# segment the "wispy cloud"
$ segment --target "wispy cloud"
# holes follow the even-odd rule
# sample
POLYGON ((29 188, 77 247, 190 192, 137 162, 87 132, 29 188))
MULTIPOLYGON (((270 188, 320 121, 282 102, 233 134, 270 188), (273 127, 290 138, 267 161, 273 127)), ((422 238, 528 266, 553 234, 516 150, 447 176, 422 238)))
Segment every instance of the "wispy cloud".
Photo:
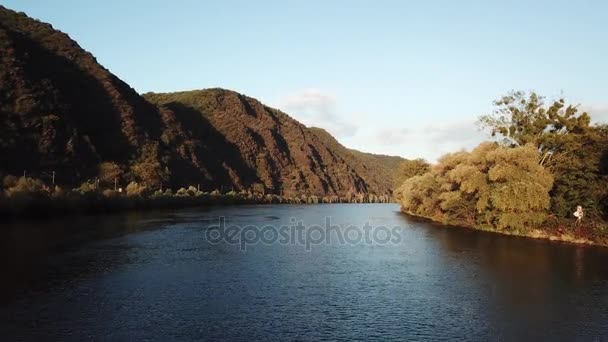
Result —
POLYGON ((383 128, 378 130, 372 135, 372 139, 376 144, 385 146, 391 150, 409 158, 414 158, 423 157, 433 162, 443 154, 464 149, 470 150, 481 142, 488 139, 486 135, 478 129, 473 121, 453 121, 441 123, 422 125, 416 125, 406 128, 383 128))
POLYGON ((278 101, 278 108, 293 116, 298 120, 309 126, 315 126, 323 128, 338 137, 346 137, 356 135, 358 126, 341 118, 336 111, 336 101, 333 95, 315 88, 311 88, 290 95, 283 98, 278 101))
POLYGON ((346 146, 360 149, 367 152, 398 155, 408 158, 424 158, 430 161, 434 161, 444 154, 464 149, 471 149, 482 141, 487 140, 486 135, 477 128, 474 119, 436 122, 424 115, 411 116, 413 120, 404 120, 409 126, 397 126, 390 120, 391 116, 380 113, 351 115, 353 113, 341 113, 337 108, 337 100, 332 94, 315 88, 310 88, 286 96, 275 102, 276 106, 308 126, 317 126, 327 130, 346 146))

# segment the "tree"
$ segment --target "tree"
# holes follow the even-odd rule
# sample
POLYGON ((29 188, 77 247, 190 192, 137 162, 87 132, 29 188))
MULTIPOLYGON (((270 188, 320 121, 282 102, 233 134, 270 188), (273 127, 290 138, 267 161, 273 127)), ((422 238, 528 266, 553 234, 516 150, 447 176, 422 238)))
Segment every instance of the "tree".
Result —
POLYGON ((488 153, 487 160, 491 166, 488 172, 488 177, 490 184, 490 204, 487 209, 492 211, 494 216, 493 225, 499 229, 512 229, 521 231, 531 227, 538 227, 545 221, 550 202, 549 192, 552 187, 554 179, 550 172, 537 162, 537 149, 532 143, 525 146, 511 149, 499 148, 488 153))
POLYGON ((136 179, 145 186, 152 188, 158 187, 162 187, 162 183, 168 181, 170 176, 170 172, 168 168, 162 165, 159 156, 158 147, 157 143, 144 145, 140 158, 132 165, 131 169, 136 179))
POLYGON ((394 175, 395 185, 400 186, 406 180, 412 177, 426 173, 430 168, 430 164, 423 159, 419 158, 420 159, 409 160, 405 160, 400 163, 399 166, 394 175))
POLYGON ((545 219, 550 200, 549 195, 553 181, 551 174, 538 163, 538 152, 533 144, 512 148, 501 146, 495 143, 486 142, 481 144, 471 152, 459 152, 443 156, 431 170, 423 175, 410 178, 404 184, 400 190, 402 194, 402 210, 448 223, 472 226, 487 226, 494 229, 522 230, 542 224, 545 219))
POLYGON ((561 153, 554 158, 550 169, 555 178, 555 183, 551 192, 552 202, 551 206, 552 212, 561 217, 571 217, 574 209, 579 205, 583 206, 589 218, 605 218, 608 213, 606 206, 608 195, 608 146, 608 126, 604 125, 590 128, 585 134, 574 137, 564 142, 561 153))
POLYGON ((479 122, 482 127, 489 129, 492 135, 502 137, 502 143, 507 146, 519 146, 529 143, 537 147, 540 164, 546 166, 554 178, 554 185, 551 191, 551 211, 559 217, 570 217, 573 210, 579 205, 583 206, 592 217, 605 217, 607 213, 606 206, 608 196, 606 170, 608 150, 608 130, 606 126, 590 125, 591 117, 585 112, 579 114, 577 106, 566 105, 564 98, 556 99, 551 106, 544 106, 543 98, 533 93, 513 92, 494 103, 497 107, 493 114, 481 116, 479 122))
POLYGON ((252 192, 256 194, 260 194, 264 195, 265 193, 265 187, 263 183, 253 183, 252 186, 252 192))
POLYGON ((28 177, 21 177, 17 178, 12 176, 8 176, 4 178, 5 191, 5 195, 10 198, 11 197, 24 196, 46 194, 50 193, 50 189, 39 179, 28 177))
POLYGON ((564 142, 564 137, 569 134, 584 134, 590 127, 590 116, 585 112, 579 114, 577 106, 566 105, 564 97, 556 100, 548 107, 544 104, 544 98, 533 92, 527 94, 521 91, 514 91, 494 102, 496 108, 494 112, 480 117, 478 123, 483 128, 489 131, 492 137, 500 137, 503 145, 512 147, 532 144, 538 148, 540 153, 540 163, 545 164, 554 154, 559 152, 564 142))
POLYGON ((127 196, 134 197, 145 195, 147 191, 148 193, 148 188, 144 185, 140 184, 136 182, 131 182, 127 185, 126 190, 127 196))

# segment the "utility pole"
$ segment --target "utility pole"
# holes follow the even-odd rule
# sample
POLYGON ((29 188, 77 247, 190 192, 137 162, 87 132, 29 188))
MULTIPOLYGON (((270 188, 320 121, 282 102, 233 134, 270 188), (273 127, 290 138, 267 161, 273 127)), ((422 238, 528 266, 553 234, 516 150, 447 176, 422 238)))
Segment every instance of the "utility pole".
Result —
POLYGON ((26 175, 26 170, 24 170, 23 172, 23 176, 25 179, 26 175))
POLYGON ((52 184, 55 185, 55 171, 52 171, 52 184))
POLYGON ((200 192, 200 184, 201 183, 197 184, 197 191, 200 192))
POLYGON ((115 177, 114 182, 114 191, 117 191, 117 177, 115 177))

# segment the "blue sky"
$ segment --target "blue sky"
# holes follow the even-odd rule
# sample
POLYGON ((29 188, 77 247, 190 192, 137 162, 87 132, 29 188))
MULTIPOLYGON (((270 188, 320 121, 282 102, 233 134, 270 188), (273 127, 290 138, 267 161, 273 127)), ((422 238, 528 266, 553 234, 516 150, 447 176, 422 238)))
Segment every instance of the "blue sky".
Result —
POLYGON ((492 101, 510 90, 534 90, 552 99, 564 94, 569 101, 582 104, 598 120, 608 119, 608 1, 248 1, 167 1, 3 0, 3 5, 47 22, 69 35, 97 57, 98 61, 141 93, 220 87, 236 90, 283 110, 303 123, 327 128, 346 146, 370 152, 434 159, 443 153, 474 146, 485 137, 473 124, 479 115, 492 110, 492 101))

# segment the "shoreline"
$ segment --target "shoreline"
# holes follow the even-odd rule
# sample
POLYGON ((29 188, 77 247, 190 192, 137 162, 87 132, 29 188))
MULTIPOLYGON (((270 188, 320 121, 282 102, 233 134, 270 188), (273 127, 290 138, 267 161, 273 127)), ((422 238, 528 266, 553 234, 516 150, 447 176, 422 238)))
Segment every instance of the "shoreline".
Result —
POLYGON ((394 203, 390 201, 380 201, 368 198, 349 199, 336 196, 332 198, 312 196, 305 199, 301 197, 283 197, 275 195, 255 195, 250 197, 222 194, 204 194, 196 196, 167 196, 133 197, 125 196, 107 197, 96 194, 56 198, 46 197, 0 198, 0 215, 6 223, 23 220, 38 220, 85 215, 102 215, 133 211, 171 210, 202 207, 238 205, 302 204, 308 205, 323 204, 394 203))
POLYGON ((556 242, 565 244, 583 246, 593 246, 597 247, 608 248, 608 241, 596 241, 586 238, 580 238, 567 234, 562 233, 559 235, 555 235, 543 229, 530 229, 527 233, 522 233, 485 229, 474 226, 470 226, 451 224, 435 220, 431 218, 411 213, 400 209, 401 213, 409 217, 433 223, 441 226, 447 228, 465 229, 491 233, 515 237, 552 242, 556 242))

